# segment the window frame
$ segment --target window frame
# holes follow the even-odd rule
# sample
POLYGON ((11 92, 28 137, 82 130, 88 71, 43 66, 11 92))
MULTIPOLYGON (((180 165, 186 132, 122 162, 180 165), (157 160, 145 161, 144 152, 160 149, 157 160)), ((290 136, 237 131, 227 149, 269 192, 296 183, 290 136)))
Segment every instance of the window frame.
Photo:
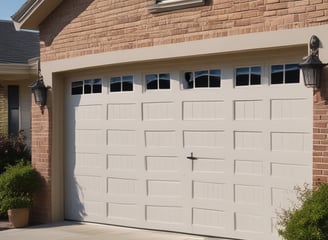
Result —
POLYGON ((122 75, 116 75, 110 76, 109 80, 108 81, 108 94, 121 93, 125 93, 134 92, 134 90, 135 78, 133 74, 126 74, 122 75), (113 78, 120 78, 120 91, 111 91, 111 82, 113 78), (126 77, 132 77, 132 90, 124 90, 124 84, 123 78, 125 78, 126 77))
POLYGON ((222 72, 221 68, 217 68, 213 67, 214 68, 204 68, 201 70, 197 70, 183 71, 182 74, 182 78, 181 86, 182 84, 182 89, 186 90, 197 89, 221 89, 222 87, 222 72), (207 82, 207 86, 202 87, 200 86, 196 87, 196 75, 197 71, 199 73, 203 72, 207 72, 207 78, 208 76, 207 82), (210 74, 215 71, 219 71, 219 75, 218 73, 219 79, 219 86, 211 86, 211 77, 212 75, 216 77, 218 75, 216 74, 210 74), (188 73, 192 78, 192 82, 188 81, 186 84, 187 79, 186 78, 188 73), (190 82, 192 87, 187 87, 190 86, 190 82))
POLYGON ((270 64, 269 73, 269 82, 270 86, 274 86, 291 85, 297 85, 301 84, 302 79, 302 75, 300 70, 299 64, 294 62, 295 63, 282 63, 270 64), (286 66, 287 66, 290 65, 298 66, 298 82, 287 82, 286 84, 286 66), (282 72, 283 76, 282 82, 280 83, 272 83, 272 72, 273 74, 272 67, 274 66, 283 66, 282 72))
POLYGON ((172 88, 171 79, 172 81, 171 75, 173 75, 169 72, 161 71, 162 72, 148 73, 144 74, 143 80, 144 84, 144 89, 146 92, 161 91, 170 91, 172 88), (169 79, 169 88, 160 88, 161 83, 160 82, 160 75, 168 75, 169 79), (157 80, 156 81, 156 88, 148 88, 148 85, 147 76, 151 76, 152 75, 156 75, 157 80))
POLYGON ((154 0, 154 4, 148 8, 151 13, 154 13, 166 11, 171 11, 186 8, 193 7, 204 6, 206 2, 206 0, 154 0))
POLYGON ((262 86, 264 81, 263 81, 264 76, 264 72, 265 68, 261 65, 259 65, 253 64, 255 65, 241 66, 234 67, 234 86, 235 88, 258 87, 262 86), (237 85, 237 70, 239 69, 248 69, 248 84, 242 85, 237 85), (260 68, 260 83, 258 84, 252 84, 252 69, 254 68, 260 68))
POLYGON ((94 77, 96 78, 90 78, 82 79, 71 81, 70 86, 70 96, 92 95, 97 94, 102 94, 103 92, 103 82, 104 84, 103 78, 99 77, 94 77), (74 83, 75 84, 77 85, 76 88, 82 88, 81 91, 82 92, 73 93, 74 86, 73 88, 74 83), (95 86, 98 86, 96 85, 100 85, 100 92, 94 92, 95 86), (91 86, 90 91, 91 92, 86 92, 86 85, 91 86), (97 81, 95 80, 100 81, 101 84, 94 84, 94 81, 97 81), (92 84, 87 83, 89 80, 91 83, 92 84), (79 84, 81 85, 78 85, 79 84))

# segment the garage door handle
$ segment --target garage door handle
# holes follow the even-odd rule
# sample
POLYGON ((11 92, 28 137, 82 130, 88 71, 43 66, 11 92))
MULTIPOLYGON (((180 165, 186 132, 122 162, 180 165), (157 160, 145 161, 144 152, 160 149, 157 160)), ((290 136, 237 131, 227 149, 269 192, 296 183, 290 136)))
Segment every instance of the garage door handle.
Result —
POLYGON ((192 160, 198 160, 196 159, 198 158, 193 156, 193 152, 192 151, 190 156, 187 156, 187 159, 192 160))

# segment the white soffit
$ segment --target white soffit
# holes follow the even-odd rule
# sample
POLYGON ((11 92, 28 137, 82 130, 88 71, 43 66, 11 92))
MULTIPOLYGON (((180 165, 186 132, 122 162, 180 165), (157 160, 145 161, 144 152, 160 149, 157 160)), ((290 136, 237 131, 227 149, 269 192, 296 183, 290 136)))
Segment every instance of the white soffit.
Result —
POLYGON ((18 30, 24 29, 31 30, 38 30, 39 25, 58 5, 63 1, 61 0, 29 0, 12 16, 13 22, 14 20, 15 28, 18 30))

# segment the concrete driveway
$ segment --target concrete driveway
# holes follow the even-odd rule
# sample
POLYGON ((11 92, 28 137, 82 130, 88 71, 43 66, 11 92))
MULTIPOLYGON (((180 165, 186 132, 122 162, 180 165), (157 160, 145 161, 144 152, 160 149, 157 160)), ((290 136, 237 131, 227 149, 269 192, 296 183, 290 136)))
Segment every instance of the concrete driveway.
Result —
POLYGON ((212 238, 167 232, 144 230, 119 227, 103 225, 71 222, 66 221, 60 223, 45 225, 34 226, 26 228, 5 230, 0 232, 0 240, 91 240, 89 239, 96 240, 228 240, 226 239, 212 238))

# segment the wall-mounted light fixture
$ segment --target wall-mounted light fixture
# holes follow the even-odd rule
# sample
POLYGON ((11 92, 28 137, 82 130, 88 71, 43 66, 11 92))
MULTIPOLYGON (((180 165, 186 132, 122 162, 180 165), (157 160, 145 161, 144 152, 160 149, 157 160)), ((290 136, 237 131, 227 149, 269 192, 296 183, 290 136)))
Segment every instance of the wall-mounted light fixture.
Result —
POLYGON ((315 88, 313 89, 318 89, 320 88, 320 84, 322 68, 328 64, 323 64, 319 58, 319 49, 320 41, 318 37, 314 35, 313 35, 310 40, 309 44, 310 50, 310 52, 309 56, 305 57, 303 62, 299 64, 301 69, 302 69, 305 86, 315 88))
POLYGON ((47 103, 47 92, 49 87, 46 87, 43 80, 43 75, 42 77, 40 66, 40 61, 38 64, 38 79, 29 86, 31 89, 34 96, 35 103, 40 106, 43 114, 44 107, 47 103))

